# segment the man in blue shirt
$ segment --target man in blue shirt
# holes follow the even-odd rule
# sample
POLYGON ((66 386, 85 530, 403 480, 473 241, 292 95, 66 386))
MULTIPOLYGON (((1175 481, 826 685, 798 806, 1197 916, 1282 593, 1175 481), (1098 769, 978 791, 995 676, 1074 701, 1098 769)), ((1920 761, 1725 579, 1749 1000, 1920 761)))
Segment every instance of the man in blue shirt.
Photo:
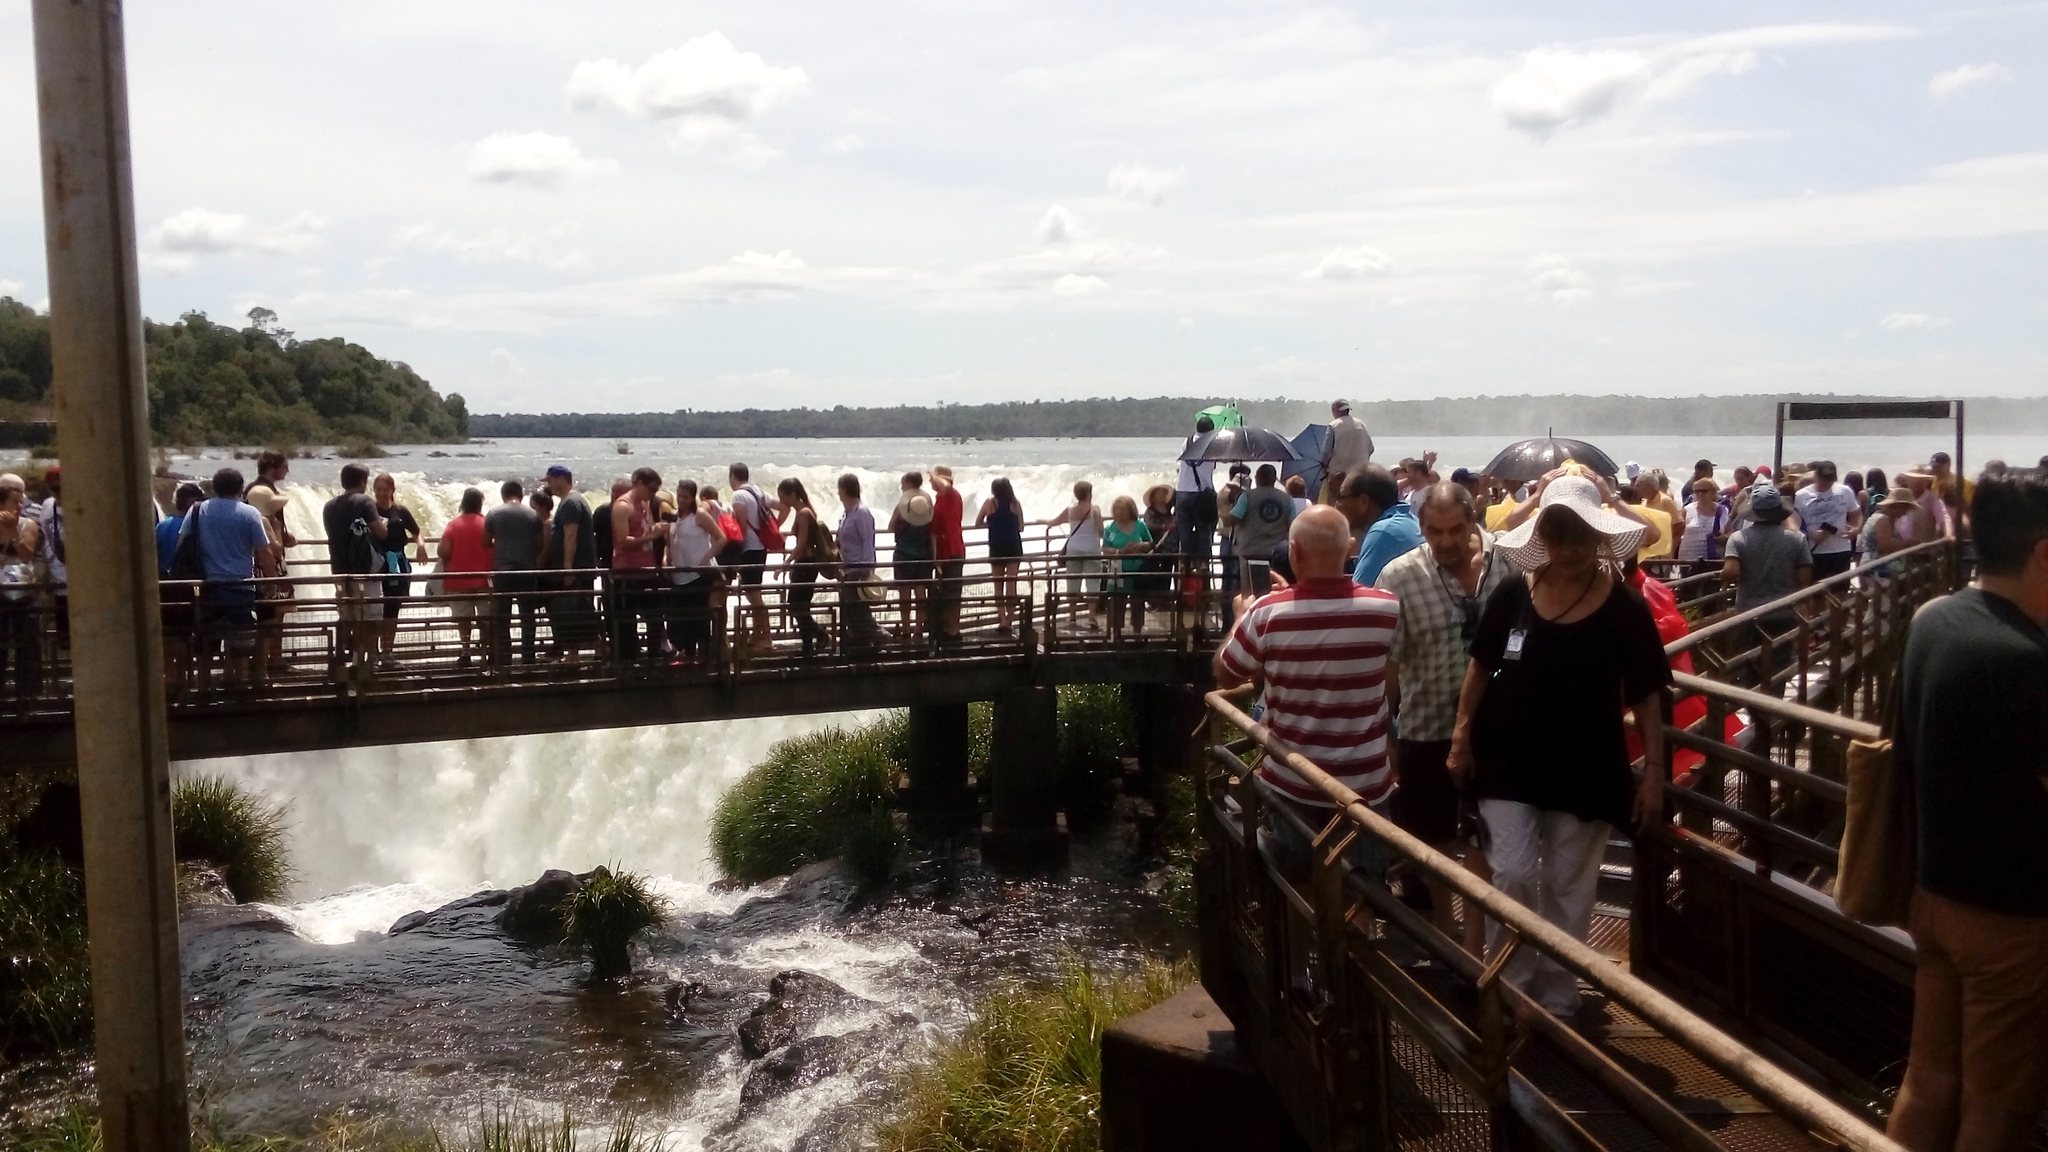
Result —
POLYGON ((255 684, 262 673, 255 660, 257 587, 253 580, 258 557, 274 562, 279 559, 266 533, 261 512, 240 500, 246 482, 238 470, 226 467, 214 476, 213 497, 196 505, 182 523, 180 535, 196 532, 203 579, 197 616, 202 648, 209 660, 217 645, 226 644, 226 678, 255 684))
POLYGON ((156 524, 155 535, 160 579, 171 579, 173 562, 186 517, 191 507, 204 499, 204 492, 197 484, 188 482, 179 485, 175 493, 175 515, 165 517, 156 524))
POLYGON ((1381 465, 1368 465, 1357 474, 1355 483, 1347 480, 1346 495, 1363 505, 1367 524, 1353 576, 1356 583, 1369 587, 1375 584, 1382 570, 1394 560, 1420 546, 1423 538, 1420 526, 1411 507, 1401 498, 1391 473, 1381 465))

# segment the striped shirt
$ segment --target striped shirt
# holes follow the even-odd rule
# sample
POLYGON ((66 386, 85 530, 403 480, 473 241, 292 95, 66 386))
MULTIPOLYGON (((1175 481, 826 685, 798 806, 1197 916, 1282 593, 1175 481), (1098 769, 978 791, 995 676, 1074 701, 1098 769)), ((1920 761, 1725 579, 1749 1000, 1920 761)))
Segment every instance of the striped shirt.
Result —
MULTIPOLYGON (((1279 740, 1355 791, 1369 804, 1381 801, 1393 788, 1387 761, 1389 719, 1386 696, 1386 658, 1402 611, 1398 600, 1387 592, 1358 585, 1346 576, 1305 580, 1292 588, 1265 596, 1252 605, 1218 654, 1225 668, 1237 677, 1263 679, 1264 723, 1279 740)), ((1309 805, 1332 806, 1322 793, 1270 757, 1260 767, 1261 776, 1284 795, 1309 805)))

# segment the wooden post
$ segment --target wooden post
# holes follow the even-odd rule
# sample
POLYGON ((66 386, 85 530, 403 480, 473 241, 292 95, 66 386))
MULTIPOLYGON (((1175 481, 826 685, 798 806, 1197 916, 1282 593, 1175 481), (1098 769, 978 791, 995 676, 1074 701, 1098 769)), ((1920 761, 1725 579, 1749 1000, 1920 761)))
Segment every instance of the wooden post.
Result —
POLYGON ((139 303, 121 0, 35 0, 32 6, 58 443, 63 459, 91 480, 68 485, 64 500, 73 651, 74 713, 83 824, 99 1096, 107 1152, 158 1152, 189 1147, 185 1061, 157 582, 143 329, 139 303))

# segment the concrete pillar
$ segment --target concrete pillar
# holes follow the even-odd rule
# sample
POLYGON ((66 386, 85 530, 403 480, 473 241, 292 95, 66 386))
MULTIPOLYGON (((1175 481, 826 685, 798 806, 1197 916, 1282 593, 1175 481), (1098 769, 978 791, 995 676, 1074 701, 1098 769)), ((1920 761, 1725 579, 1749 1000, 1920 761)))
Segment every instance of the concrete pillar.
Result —
POLYGON ((1061 819, 1061 778, 1059 754, 1057 693, 1051 686, 1009 690, 995 701, 990 761, 990 816, 982 835, 983 860, 996 868, 1032 869, 1062 864, 1067 857, 1068 837, 1061 819))
POLYGON ((1198 984, 1146 1011, 1116 1022, 1102 1036, 1101 1146, 1107 1152, 1307 1152, 1308 1146, 1294 1129, 1278 1097, 1239 1046, 1233 1023, 1198 984))
POLYGON ((32 8, 58 446, 75 475, 65 494, 77 753, 84 845, 99 1097, 107 1152, 183 1150, 189 1142, 179 948, 170 821, 166 716, 163 695, 143 329, 139 303, 121 0, 34 0, 32 8))
POLYGON ((913 830, 921 834, 940 834, 973 827, 978 813, 978 799, 969 782, 970 741, 970 705, 962 703, 914 705, 909 709, 910 749, 908 786, 899 797, 911 819, 913 830))

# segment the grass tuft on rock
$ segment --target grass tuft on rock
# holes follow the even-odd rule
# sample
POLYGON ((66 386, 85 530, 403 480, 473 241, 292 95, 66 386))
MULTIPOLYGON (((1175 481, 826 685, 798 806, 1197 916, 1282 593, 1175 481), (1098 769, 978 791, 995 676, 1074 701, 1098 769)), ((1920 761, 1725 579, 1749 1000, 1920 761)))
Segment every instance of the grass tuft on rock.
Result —
POLYGON ((897 712, 856 729, 833 728, 784 740, 771 747, 767 757, 720 798, 710 823, 713 856, 727 878, 750 883, 764 881, 826 859, 841 857, 865 884, 886 881, 902 845, 890 805, 895 780, 907 755, 908 715, 897 712))
POLYGON ((652 891, 642 876, 601 866, 559 905, 568 942, 587 948, 592 960, 592 979, 600 980, 626 976, 631 974, 629 944, 635 935, 664 921, 671 911, 667 900, 652 891))
POLYGON ((172 818, 176 857, 181 861, 206 860, 218 868, 236 899, 244 902, 277 900, 284 895, 292 877, 285 807, 270 804, 248 789, 219 777, 201 776, 178 781, 172 791, 172 818))
POLYGON ((0 860, 0 1055, 56 1049, 78 1042, 90 1033, 91 1001, 83 878, 54 853, 41 852, 29 856, 0 860))
POLYGON ((1101 1035, 1114 1021, 1153 1006, 1194 982, 1192 964, 1149 961, 1135 974, 1106 976, 1071 958, 1052 988, 1034 988, 1021 983, 1005 984, 987 997, 965 1035, 942 1046, 930 1062, 911 1071, 901 1114, 879 1132, 880 1147, 888 1152, 1093 1152, 1100 1147, 1101 1035))

